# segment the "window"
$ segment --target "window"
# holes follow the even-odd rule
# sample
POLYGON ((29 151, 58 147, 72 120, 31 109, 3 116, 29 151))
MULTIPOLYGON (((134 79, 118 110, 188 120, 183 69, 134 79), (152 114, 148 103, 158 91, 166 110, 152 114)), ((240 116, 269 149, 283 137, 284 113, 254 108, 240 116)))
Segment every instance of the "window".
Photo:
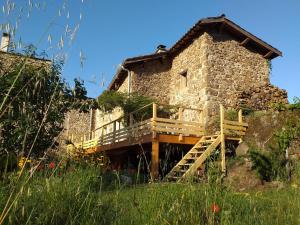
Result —
POLYGON ((184 70, 178 74, 180 74, 180 89, 183 90, 186 88, 188 83, 187 70, 184 70))

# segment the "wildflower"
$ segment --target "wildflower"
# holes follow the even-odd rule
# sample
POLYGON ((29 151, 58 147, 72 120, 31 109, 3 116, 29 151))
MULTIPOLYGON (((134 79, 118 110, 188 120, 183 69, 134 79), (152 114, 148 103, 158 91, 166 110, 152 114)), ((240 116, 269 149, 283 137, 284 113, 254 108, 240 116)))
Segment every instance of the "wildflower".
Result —
POLYGON ((18 162, 18 165, 19 169, 22 169, 25 164, 27 163, 31 163, 32 161, 23 156, 23 157, 20 158, 18 162))
POLYGON ((298 187, 298 185, 294 183, 291 185, 292 188, 297 189, 298 187))
POLYGON ((49 163, 48 168, 50 169, 54 169, 55 168, 55 164, 56 163, 53 162, 49 163))
POLYGON ((214 202, 211 206, 211 209, 213 213, 219 213, 220 211, 220 207, 215 203, 214 202))

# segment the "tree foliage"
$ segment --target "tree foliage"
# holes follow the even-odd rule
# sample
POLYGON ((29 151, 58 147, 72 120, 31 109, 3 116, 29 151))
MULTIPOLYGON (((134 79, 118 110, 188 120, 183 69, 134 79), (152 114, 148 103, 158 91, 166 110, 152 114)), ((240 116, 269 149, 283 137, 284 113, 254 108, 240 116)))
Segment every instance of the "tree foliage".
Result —
MULTIPOLYGON (((114 91, 104 91, 97 99, 98 105, 101 110, 105 112, 110 112, 114 109, 118 107, 122 109, 124 113, 125 118, 129 119, 128 118, 129 113, 133 112, 137 110, 150 103, 155 102, 155 100, 151 98, 141 95, 137 93, 132 93, 129 95, 126 93, 114 91)), ((150 107, 139 112, 134 114, 136 120, 141 120, 141 118, 145 118, 152 113, 152 111, 150 107)))
MULTIPOLYGON (((86 97, 86 90, 83 85, 83 82, 75 79, 75 88, 72 90, 66 82, 62 79, 61 74, 62 63, 58 62, 52 63, 43 61, 29 60, 24 57, 15 57, 15 66, 9 69, 7 73, 0 75, 0 102, 1 106, 0 111, 0 156, 12 153, 17 155, 24 154, 26 155, 30 153, 36 156, 42 155, 44 151, 56 145, 55 138, 59 135, 63 128, 63 124, 65 113, 71 109, 77 109, 84 111, 94 105, 93 101, 86 97)), ((31 51, 30 57, 34 56, 31 51)))

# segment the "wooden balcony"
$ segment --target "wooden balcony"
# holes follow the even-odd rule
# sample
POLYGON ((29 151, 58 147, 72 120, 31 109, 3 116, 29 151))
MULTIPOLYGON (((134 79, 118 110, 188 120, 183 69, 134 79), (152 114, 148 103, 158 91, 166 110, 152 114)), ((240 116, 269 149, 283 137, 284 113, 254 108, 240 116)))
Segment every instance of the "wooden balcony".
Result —
POLYGON ((109 151, 118 149, 123 147, 146 143, 150 143, 154 140, 161 142, 180 144, 188 144, 193 145, 204 135, 204 131, 202 110, 198 109, 177 107, 164 105, 159 105, 152 103, 141 108, 129 114, 126 118, 123 116, 104 125, 83 136, 80 142, 68 146, 68 148, 71 152, 74 148, 78 149, 87 154, 103 151, 109 151), (189 116, 194 116, 194 121, 184 120, 184 118, 189 116), (137 118, 138 113, 146 115, 142 118, 137 118))
MULTIPOLYGON (((238 113, 238 121, 226 120, 224 108, 220 104, 220 129, 218 133, 207 135, 204 128, 203 119, 203 113, 201 109, 196 109, 159 105, 154 103, 145 106, 131 113, 125 117, 121 117, 106 124, 83 136, 80 142, 68 145, 68 152, 79 153, 85 155, 91 154, 99 152, 104 152, 112 154, 113 151, 120 152, 125 148, 136 145, 148 143, 152 143, 151 160, 151 175, 153 179, 157 179, 159 168, 159 143, 166 143, 192 145, 194 146, 190 151, 194 154, 194 149, 201 145, 203 141, 208 141, 211 145, 206 145, 207 148, 199 158, 195 162, 194 166, 186 171, 187 174, 194 173, 197 169, 216 148, 220 145, 222 162, 222 171, 226 172, 225 155, 225 141, 228 140, 240 141, 245 134, 248 124, 243 122, 242 109, 238 113), (216 142, 210 143, 212 139, 216 142)), ((185 166, 186 164, 180 164, 177 166, 185 166)), ((180 180, 182 178, 176 177, 180 180)))

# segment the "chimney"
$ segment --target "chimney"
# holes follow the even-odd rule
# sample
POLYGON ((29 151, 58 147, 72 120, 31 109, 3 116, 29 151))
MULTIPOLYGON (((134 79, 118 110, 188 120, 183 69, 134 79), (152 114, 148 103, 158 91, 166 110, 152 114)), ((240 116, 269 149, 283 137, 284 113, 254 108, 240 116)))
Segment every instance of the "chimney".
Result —
POLYGON ((0 51, 4 52, 8 52, 8 48, 10 43, 10 34, 6 33, 3 33, 1 41, 1 44, 0 51))
POLYGON ((157 48, 156 52, 154 53, 158 53, 167 52, 166 46, 164 45, 159 45, 157 48))

